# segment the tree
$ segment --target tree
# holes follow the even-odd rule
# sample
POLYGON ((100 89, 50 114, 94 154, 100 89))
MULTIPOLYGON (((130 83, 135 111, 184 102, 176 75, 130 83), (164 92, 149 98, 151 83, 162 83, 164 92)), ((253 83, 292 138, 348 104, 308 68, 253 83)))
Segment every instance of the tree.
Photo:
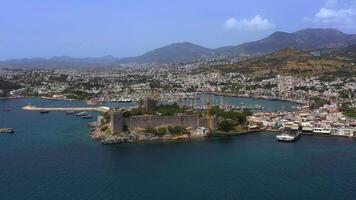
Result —
POLYGON ((232 130, 234 126, 234 123, 232 121, 228 120, 224 120, 218 124, 218 128, 219 130, 227 132, 232 130))
POLYGON ((157 134, 160 138, 161 137, 166 134, 166 128, 164 127, 159 127, 157 130, 157 134))

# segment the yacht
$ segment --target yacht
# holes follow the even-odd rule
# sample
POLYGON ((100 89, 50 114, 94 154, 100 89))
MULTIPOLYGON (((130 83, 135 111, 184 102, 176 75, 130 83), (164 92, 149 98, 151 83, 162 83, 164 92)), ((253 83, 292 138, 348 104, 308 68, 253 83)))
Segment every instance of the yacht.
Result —
POLYGON ((66 111, 66 114, 70 115, 75 113, 75 111, 66 111))
POLYGON ((10 128, 0 128, 0 133, 14 133, 14 129, 10 128))
POLYGON ((85 111, 77 113, 76 112, 76 116, 80 116, 80 117, 88 115, 89 113, 85 111))
POLYGON ((276 136, 276 140, 278 141, 285 142, 293 142, 299 139, 300 135, 300 133, 298 131, 294 131, 290 129, 285 130, 282 134, 276 136))
POLYGON ((88 114, 86 115, 81 116, 83 120, 84 119, 89 119, 93 117, 89 114, 88 114))
POLYGON ((303 122, 302 125, 302 131, 305 132, 313 132, 314 129, 312 124, 309 122, 303 122))
POLYGON ((46 114, 50 112, 47 110, 41 110, 40 113, 42 114, 46 114))

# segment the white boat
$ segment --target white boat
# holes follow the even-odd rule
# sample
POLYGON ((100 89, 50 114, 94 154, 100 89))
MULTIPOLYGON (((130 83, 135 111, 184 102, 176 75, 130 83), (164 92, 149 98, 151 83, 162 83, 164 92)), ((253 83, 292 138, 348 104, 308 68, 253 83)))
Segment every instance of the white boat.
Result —
POLYGON ((89 114, 87 115, 80 116, 83 118, 81 119, 91 119, 93 117, 89 114))
POLYGON ((0 128, 0 133, 14 133, 14 129, 10 128, 0 128))
POLYGON ((276 136, 276 140, 278 141, 287 142, 293 142, 300 138, 300 133, 296 130, 288 129, 284 129, 284 132, 281 134, 276 136))
POLYGON ((303 122, 302 125, 302 131, 305 132, 313 132, 314 128, 312 124, 308 122, 303 122))
POLYGON ((80 117, 88 115, 89 113, 85 111, 81 112, 80 112, 76 114, 76 116, 80 116, 80 117))
POLYGON ((283 133, 284 134, 278 135, 276 137, 277 141, 287 142, 291 142, 295 141, 300 137, 299 133, 295 134, 295 135, 283 133))

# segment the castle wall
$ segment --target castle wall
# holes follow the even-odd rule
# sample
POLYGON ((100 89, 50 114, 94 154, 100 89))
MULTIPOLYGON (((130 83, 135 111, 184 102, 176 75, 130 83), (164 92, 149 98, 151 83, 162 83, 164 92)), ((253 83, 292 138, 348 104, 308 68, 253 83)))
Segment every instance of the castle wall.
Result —
MULTIPOLYGON (((208 127, 208 122, 207 118, 203 117, 199 117, 198 115, 191 115, 169 116, 134 116, 127 118, 123 117, 122 113, 118 112, 111 112, 111 127, 112 133, 122 132, 125 124, 129 129, 140 128, 144 128, 162 126, 175 126, 190 127, 196 129, 201 126, 208 127)), ((216 119, 212 118, 212 123, 211 128, 214 129, 215 127, 215 120, 216 119)))

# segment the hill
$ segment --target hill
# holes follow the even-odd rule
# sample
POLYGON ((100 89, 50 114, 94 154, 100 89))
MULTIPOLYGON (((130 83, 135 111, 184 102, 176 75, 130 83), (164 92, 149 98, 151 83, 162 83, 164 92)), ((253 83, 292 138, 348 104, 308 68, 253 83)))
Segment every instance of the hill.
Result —
POLYGON ((4 61, 0 62, 0 67, 74 67, 93 67, 118 66, 119 64, 136 63, 171 63, 190 62, 196 60, 208 58, 232 58, 253 57, 264 55, 287 48, 291 48, 300 49, 304 51, 310 51, 324 49, 337 49, 356 44, 356 35, 352 34, 346 34, 335 29, 305 29, 293 33, 281 32, 276 32, 263 39, 252 42, 245 43, 235 46, 229 46, 213 49, 211 49, 187 42, 171 44, 148 52, 140 56, 120 59, 110 56, 95 58, 81 58, 59 57, 55 57, 48 59, 39 58, 29 59, 21 59, 4 61))
POLYGON ((329 57, 319 56, 315 56, 301 50, 290 48, 288 48, 266 55, 241 61, 235 65, 223 66, 218 70, 227 72, 230 71, 235 71, 253 74, 259 76, 272 76, 280 74, 281 75, 308 76, 312 76, 324 74, 340 74, 346 71, 350 74, 354 74, 356 72, 356 68, 349 62, 342 58, 329 57))
POLYGON ((140 56, 136 57, 122 59, 118 62, 126 63, 130 62, 145 63, 169 63, 184 62, 188 62, 194 60, 205 58, 213 56, 213 51, 210 49, 191 43, 187 42, 181 43, 176 43, 156 49, 146 53, 140 56))
POLYGON ((217 55, 230 57, 234 57, 238 56, 242 54, 257 55, 261 55, 269 53, 287 48, 294 48, 309 51, 317 49, 328 48, 338 48, 347 46, 352 44, 356 44, 356 39, 355 35, 351 34, 346 34, 342 32, 335 29, 305 29, 292 33, 280 32, 276 32, 265 38, 254 42, 250 42, 235 46, 225 47, 214 50, 217 55))
POLYGON ((153 50, 143 55, 136 57, 122 59, 118 62, 156 63, 165 63, 184 62, 211 57, 239 57, 243 55, 257 56, 266 54, 288 48, 294 48, 308 51, 326 48, 338 48, 347 46, 352 44, 356 44, 356 35, 344 33, 335 29, 305 29, 292 33, 280 32, 276 32, 265 38, 257 41, 245 43, 235 46, 229 46, 212 49, 207 48, 187 42, 183 43, 177 43, 153 50))

